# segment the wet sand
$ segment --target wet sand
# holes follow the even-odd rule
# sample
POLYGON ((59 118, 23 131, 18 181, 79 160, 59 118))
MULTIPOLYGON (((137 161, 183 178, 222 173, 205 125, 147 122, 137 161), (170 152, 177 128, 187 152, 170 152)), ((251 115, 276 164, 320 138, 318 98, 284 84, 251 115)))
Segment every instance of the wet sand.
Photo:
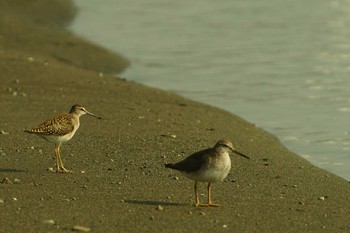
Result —
MULTIPOLYGON (((0 105, 1 109, 0 130, 0 232, 69 232, 73 230, 97 232, 283 232, 350 232, 350 186, 348 181, 316 167, 283 147, 275 137, 243 119, 220 109, 192 101, 174 94, 136 84, 111 75, 126 69, 129 64, 127 59, 77 37, 61 28, 74 18, 77 9, 68 1, 48 1, 42 0, 20 1, 0 1, 0 105), (196 151, 212 146, 221 138, 229 138, 236 148, 250 156, 251 161, 233 155, 231 172, 226 179, 213 185, 213 201, 222 205, 216 208, 194 208, 193 182, 175 171, 164 168, 164 163, 178 161, 196 151), (55 165, 54 146, 36 136, 24 133, 23 130, 35 126, 55 114, 68 111, 74 103, 79 103, 95 114, 101 116, 101 120, 87 116, 81 117, 81 126, 72 140, 62 145, 61 153, 65 166, 74 172, 70 174, 61 174, 50 171, 55 165)), ((200 184, 200 190, 202 203, 206 200, 206 184, 200 184)))

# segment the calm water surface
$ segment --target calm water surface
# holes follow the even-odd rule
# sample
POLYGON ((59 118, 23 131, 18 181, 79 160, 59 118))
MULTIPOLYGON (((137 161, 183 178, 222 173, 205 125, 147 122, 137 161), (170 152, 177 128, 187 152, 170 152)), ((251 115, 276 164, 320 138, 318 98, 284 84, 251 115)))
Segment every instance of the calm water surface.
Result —
POLYGON ((152 0, 142 1, 132 0, 75 0, 81 11, 70 28, 76 33, 119 53, 131 59, 133 65, 121 76, 147 85, 173 91, 192 99, 218 106, 239 115, 278 136, 283 144, 293 151, 306 158, 316 165, 345 178, 350 179, 350 92, 350 0, 337 1, 315 0, 304 1, 270 0, 235 1, 187 0, 170 1, 152 0))

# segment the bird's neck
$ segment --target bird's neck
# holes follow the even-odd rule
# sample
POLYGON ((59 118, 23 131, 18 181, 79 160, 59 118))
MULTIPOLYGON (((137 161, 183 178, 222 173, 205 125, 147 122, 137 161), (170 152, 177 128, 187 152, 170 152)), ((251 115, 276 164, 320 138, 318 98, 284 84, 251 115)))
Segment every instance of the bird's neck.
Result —
POLYGON ((228 153, 228 150, 227 149, 222 147, 217 147, 219 148, 215 148, 218 153, 228 153))

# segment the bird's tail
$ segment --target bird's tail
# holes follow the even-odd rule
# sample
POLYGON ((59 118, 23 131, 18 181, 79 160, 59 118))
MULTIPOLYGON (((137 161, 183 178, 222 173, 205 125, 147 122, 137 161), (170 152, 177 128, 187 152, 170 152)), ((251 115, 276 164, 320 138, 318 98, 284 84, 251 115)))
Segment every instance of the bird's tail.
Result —
POLYGON ((28 129, 24 130, 24 132, 34 134, 39 134, 43 133, 43 130, 39 128, 31 128, 33 129, 28 129))
POLYGON ((167 163, 165 164, 164 164, 166 168, 176 169, 174 165, 175 164, 167 163))

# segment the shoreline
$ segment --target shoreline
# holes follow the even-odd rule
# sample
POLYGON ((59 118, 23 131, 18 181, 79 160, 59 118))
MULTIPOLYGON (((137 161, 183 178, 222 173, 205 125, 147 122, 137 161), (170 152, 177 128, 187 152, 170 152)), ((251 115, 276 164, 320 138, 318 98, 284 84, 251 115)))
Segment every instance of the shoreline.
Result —
MULTIPOLYGON (((350 230, 349 181, 314 166, 299 156, 287 150, 275 137, 241 118, 221 109, 193 101, 174 94, 117 78, 108 74, 123 71, 130 64, 126 59, 56 27, 72 20, 76 11, 70 1, 50 1, 40 0, 25 2, 17 0, 0 2, 0 40, 4 46, 0 49, 1 93, 3 115, 0 119, 0 181, 9 180, 0 183, 0 232, 69 232, 76 226, 83 226, 94 232, 219 232, 223 231, 254 232, 319 232, 323 230, 334 232, 345 232, 350 230), (180 174, 164 168, 163 163, 177 161, 198 150, 210 147, 220 138, 229 138, 237 149, 250 156, 250 161, 232 156, 232 169, 225 181, 213 184, 213 200, 222 205, 217 208, 193 208, 193 182, 180 174), (53 153, 54 146, 37 137, 23 133, 24 129, 35 125, 57 113, 67 111, 76 103, 82 104, 86 109, 104 118, 100 121, 84 115, 81 120, 81 126, 72 140, 62 145, 61 154, 66 168, 73 170, 73 174, 57 174, 46 170, 54 166, 53 153)), ((204 183, 199 185, 200 199, 205 200, 206 191, 204 183)))

